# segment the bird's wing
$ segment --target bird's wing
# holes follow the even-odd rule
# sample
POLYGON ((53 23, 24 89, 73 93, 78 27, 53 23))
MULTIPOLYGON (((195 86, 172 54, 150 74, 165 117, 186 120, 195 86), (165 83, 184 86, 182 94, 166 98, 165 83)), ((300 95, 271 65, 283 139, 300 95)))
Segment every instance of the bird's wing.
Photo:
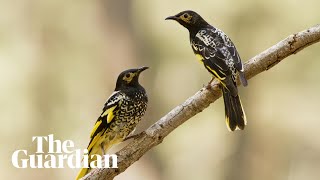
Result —
POLYGON ((245 86, 248 84, 244 74, 244 69, 243 64, 241 60, 240 56, 235 46, 228 36, 222 31, 218 29, 215 30, 215 31, 219 36, 221 39, 223 43, 220 49, 219 47, 218 50, 219 51, 223 54, 226 61, 227 66, 228 65, 232 72, 233 77, 235 80, 237 70, 239 73, 241 83, 245 86))
POLYGON ((237 91, 235 79, 237 70, 236 70, 234 61, 226 43, 232 41, 226 41, 227 36, 225 36, 223 32, 214 28, 200 29, 191 42, 191 44, 196 54, 200 55, 204 64, 205 68, 219 80, 223 86, 227 88, 231 93, 231 94, 236 96, 238 92, 237 91))
POLYGON ((191 41, 191 45, 194 51, 194 53, 202 59, 207 70, 214 74, 217 77, 221 80, 224 80, 224 77, 229 75, 232 73, 231 72, 225 61, 226 58, 220 49, 221 45, 222 47, 223 42, 222 38, 218 36, 217 35, 212 29, 201 29, 195 36, 191 41))
POLYGON ((231 41, 229 42, 233 45, 231 46, 227 46, 228 50, 229 51, 231 56, 232 56, 232 60, 233 58, 235 65, 234 63, 235 68, 239 71, 243 71, 243 65, 241 59, 237 50, 233 43, 231 41))
POLYGON ((103 111, 100 116, 97 120, 91 132, 90 138, 91 138, 90 142, 87 149, 88 149, 89 152, 95 144, 96 142, 106 129, 107 129, 114 118, 115 113, 120 107, 125 96, 124 94, 118 91, 115 91, 108 99, 104 106, 103 111))
POLYGON ((234 44, 231 40, 224 32, 219 29, 215 29, 214 32, 215 33, 217 34, 219 38, 221 43, 221 47, 225 47, 227 50, 229 54, 228 55, 224 55, 227 56, 224 58, 232 58, 234 63, 234 67, 239 71, 241 71, 243 69, 243 65, 242 64, 241 59, 237 50, 234 44))

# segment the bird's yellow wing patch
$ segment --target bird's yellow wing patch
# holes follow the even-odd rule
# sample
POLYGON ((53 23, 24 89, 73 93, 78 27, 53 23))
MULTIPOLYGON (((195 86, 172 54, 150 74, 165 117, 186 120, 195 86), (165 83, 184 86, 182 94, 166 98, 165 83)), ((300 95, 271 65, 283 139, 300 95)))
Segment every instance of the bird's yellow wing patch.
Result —
POLYGON ((199 54, 195 54, 197 59, 202 63, 203 63, 204 57, 203 56, 199 54))
POLYGON ((219 76, 217 72, 210 67, 206 65, 206 66, 210 71, 210 72, 214 73, 213 74, 225 88, 228 89, 226 85, 226 84, 222 81, 226 78, 224 77, 219 76))
POLYGON ((107 123, 110 123, 112 120, 114 116, 114 112, 113 114, 114 109, 118 106, 116 105, 114 106, 109 108, 100 116, 103 117, 107 115, 107 123))
POLYGON ((210 71, 211 72, 213 73, 215 77, 216 77, 220 80, 224 80, 226 78, 224 77, 219 76, 219 74, 209 66, 207 64, 206 66, 210 71))
MULTIPOLYGON (((114 111, 113 113, 114 109, 118 106, 116 105, 112 107, 111 107, 108 109, 100 116, 101 118, 107 116, 107 123, 110 123, 114 117, 114 111)), ((91 133, 90 137, 93 138, 93 136, 95 133, 97 129, 98 129, 102 122, 102 119, 99 119, 95 124, 91 132, 91 133)))
POLYGON ((89 152, 90 152, 94 145, 97 143, 101 136, 103 132, 99 132, 95 137, 92 138, 94 138, 89 145, 87 149, 89 152))
POLYGON ((96 122, 91 132, 90 138, 91 137, 92 138, 94 134, 100 125, 101 125, 102 121, 103 120, 100 120, 96 122))

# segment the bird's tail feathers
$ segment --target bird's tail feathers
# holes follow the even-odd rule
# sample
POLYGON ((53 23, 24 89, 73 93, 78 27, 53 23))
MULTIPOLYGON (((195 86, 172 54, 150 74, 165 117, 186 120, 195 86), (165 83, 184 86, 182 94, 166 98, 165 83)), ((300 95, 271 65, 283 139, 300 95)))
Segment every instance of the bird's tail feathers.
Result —
POLYGON ((228 128, 230 131, 239 130, 239 129, 242 130, 244 129, 246 124, 247 124, 246 120, 246 116, 244 111, 243 108, 239 95, 234 96, 232 95, 231 94, 228 89, 224 88, 222 88, 224 101, 225 106, 225 110, 226 124, 228 128))
MULTIPOLYGON (((96 160, 96 156, 95 155, 92 159, 91 156, 91 155, 95 154, 104 155, 103 153, 105 153, 114 145, 119 143, 124 139, 122 138, 113 138, 112 140, 108 139, 104 139, 100 137, 99 136, 99 141, 93 145, 91 149, 89 149, 89 153, 88 155, 89 159, 88 162, 89 166, 92 161, 96 160), (103 149, 102 151, 102 147, 103 145, 103 149), (100 145, 103 144, 102 146, 100 145)), ((80 179, 85 176, 85 175, 91 171, 91 168, 82 168, 78 174, 76 178, 76 180, 80 179)))

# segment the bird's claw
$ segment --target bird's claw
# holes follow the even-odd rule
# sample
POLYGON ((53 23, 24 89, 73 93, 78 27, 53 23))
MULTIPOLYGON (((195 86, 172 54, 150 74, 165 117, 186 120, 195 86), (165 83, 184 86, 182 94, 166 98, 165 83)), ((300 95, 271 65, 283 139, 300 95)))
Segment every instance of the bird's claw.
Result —
POLYGON ((212 89, 211 88, 211 84, 209 83, 206 85, 204 85, 204 88, 208 90, 212 89))
POLYGON ((213 83, 214 78, 213 78, 207 83, 209 84, 203 86, 208 90, 211 89, 212 86, 211 85, 212 81, 213 83))

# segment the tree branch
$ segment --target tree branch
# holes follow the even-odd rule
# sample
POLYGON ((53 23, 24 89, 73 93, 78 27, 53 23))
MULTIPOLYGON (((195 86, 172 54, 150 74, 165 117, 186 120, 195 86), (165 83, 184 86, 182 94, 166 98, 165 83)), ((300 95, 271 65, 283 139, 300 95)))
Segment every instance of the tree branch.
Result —
MULTIPOLYGON (((166 136, 180 125, 209 106, 209 105, 217 100, 221 95, 218 81, 213 81, 209 89, 204 88, 200 89, 197 93, 175 108, 146 130, 140 134, 130 143, 116 154, 118 155, 118 169, 95 169, 82 179, 85 180, 111 180, 116 176, 124 171, 131 165, 138 160, 149 150, 153 147, 161 143, 166 136)), ((319 41, 320 41, 320 25, 317 25, 308 29, 292 35, 252 58, 245 63, 245 73, 248 80, 258 74, 271 68, 290 55, 294 54, 307 47, 319 41)))

